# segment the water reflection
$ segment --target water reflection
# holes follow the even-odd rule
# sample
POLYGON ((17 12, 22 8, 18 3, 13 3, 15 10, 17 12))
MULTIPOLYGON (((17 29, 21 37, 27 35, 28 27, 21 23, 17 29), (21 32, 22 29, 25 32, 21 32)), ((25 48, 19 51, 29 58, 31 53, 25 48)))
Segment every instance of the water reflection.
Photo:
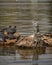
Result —
MULTIPOLYGON (((40 47, 40 48, 32 48, 32 49, 31 48, 18 48, 16 49, 14 47, 10 47, 8 46, 8 47, 1 46, 0 48, 1 51, 0 51, 0 55, 3 56, 4 54, 5 56, 7 55, 8 57, 10 54, 11 58, 10 57, 7 59, 5 57, 3 58, 3 57, 1 57, 2 59, 8 60, 7 62, 9 62, 12 61, 11 59, 12 58, 12 56, 15 56, 13 57, 13 61, 18 61, 20 59, 20 60, 26 60, 27 61, 27 59, 31 60, 31 63, 33 61, 32 65, 38 65, 38 63, 34 63, 35 60, 38 60, 38 55, 40 55, 45 53, 45 48, 44 47, 40 47), (13 55, 12 54, 13 54, 13 55), (10 58, 10 59, 9 58, 10 58), (9 60, 8 59, 9 59, 9 60)), ((5 61, 6 64, 6 61, 5 61)), ((30 61, 29 61, 30 62, 30 61)), ((4 63, 4 62, 3 63, 4 63)))
POLYGON ((17 55, 18 54, 20 55, 18 56, 22 59, 32 59, 34 55, 38 55, 43 54, 45 53, 45 49, 47 48, 43 47, 40 47, 32 49, 34 48, 18 48, 16 49, 13 45, 12 47, 8 46, 7 47, 3 46, 1 46, 0 49, 0 55, 7 55, 7 56, 11 54, 17 55))
POLYGON ((0 46, 0 56, 6 56, 15 55, 15 47, 13 46, 6 46, 8 47, 4 46, 0 46))
MULTIPOLYGON (((1 62, 1 60, 0 61, 1 63, 6 63, 9 62, 9 63, 12 62, 12 64, 15 64, 13 62, 15 62, 17 65, 18 63, 22 62, 22 63, 30 63, 31 65, 39 65, 41 62, 46 62, 47 63, 49 61, 50 62, 50 59, 52 59, 52 53, 51 50, 52 50, 52 47, 46 47, 46 48, 45 47, 38 47, 38 48, 15 48, 13 45, 12 47, 8 46, 8 47, 3 47, 3 46, 0 46, 0 57, 2 59, 2 62, 1 62), (3 59, 6 61, 4 62, 3 59), (11 59, 13 59, 11 60, 11 59), (44 61, 45 60, 45 61, 44 61)), ((43 63, 42 64, 43 65, 43 63)), ((9 64, 10 65, 10 64, 9 64)), ((23 65, 23 64, 22 64, 23 65)), ((26 65, 26 64, 25 65, 26 65)), ((28 65, 28 64, 27 65, 28 65)))
POLYGON ((52 54, 52 50, 51 52, 52 48, 52 47, 46 47, 46 52, 44 53, 48 54, 52 54))
POLYGON ((19 56, 23 59, 32 59, 33 57, 33 55, 37 55, 45 53, 45 48, 41 47, 43 48, 39 48, 35 49, 37 48, 31 49, 19 49, 15 50, 18 52, 16 53, 21 55, 19 56))

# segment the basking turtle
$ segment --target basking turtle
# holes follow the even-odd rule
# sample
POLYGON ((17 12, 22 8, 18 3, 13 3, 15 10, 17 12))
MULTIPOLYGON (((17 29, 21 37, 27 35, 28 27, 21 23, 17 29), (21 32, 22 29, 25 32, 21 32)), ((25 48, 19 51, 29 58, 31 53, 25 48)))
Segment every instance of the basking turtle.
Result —
POLYGON ((0 42, 6 42, 5 38, 7 37, 1 32, 0 33, 0 42))
POLYGON ((14 37, 13 34, 8 34, 7 38, 8 36, 8 39, 16 39, 15 35, 14 37))
POLYGON ((16 31, 16 26, 13 27, 9 26, 10 27, 6 30, 8 34, 14 34, 16 31))
POLYGON ((7 25, 6 27, 2 27, 1 30, 3 32, 9 28, 7 25))
POLYGON ((1 32, 3 32, 6 36, 8 34, 7 30, 8 31, 9 28, 10 30, 11 26, 5 26, 7 27, 3 27, 1 30, 1 32))

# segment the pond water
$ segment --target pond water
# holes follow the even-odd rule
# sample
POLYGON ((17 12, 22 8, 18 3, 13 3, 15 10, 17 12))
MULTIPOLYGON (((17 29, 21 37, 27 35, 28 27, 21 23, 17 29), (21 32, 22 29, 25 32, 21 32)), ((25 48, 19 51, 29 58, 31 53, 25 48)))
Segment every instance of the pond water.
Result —
POLYGON ((52 48, 52 47, 45 47, 31 48, 14 48, 13 46, 11 47, 7 47, 1 46, 0 49, 0 65, 27 65, 25 64, 30 65, 52 65, 52 50, 51 52, 52 48))
MULTIPOLYGON (((33 31, 34 31, 32 22, 34 21, 34 23, 37 22, 39 22, 40 30, 41 33, 52 32, 52 18, 51 11, 52 13, 51 3, 49 3, 51 0, 50 1, 46 0, 45 1, 43 0, 44 1, 38 0, 40 1, 36 0, 38 1, 34 0, 0 0, 0 28, 6 26, 12 25, 12 26, 16 25, 17 27, 17 31, 21 33, 22 34, 28 34, 28 35, 33 33, 33 31)), ((35 29, 35 24, 34 27, 35 29)))
MULTIPOLYGON (((52 20, 51 16, 52 18, 51 11, 52 13, 51 9, 52 11, 51 4, 49 4, 47 0, 43 0, 45 2, 46 1, 47 3, 40 3, 40 1, 43 2, 40 0, 41 1, 36 0, 38 1, 32 0, 34 1, 30 0, 0 0, 0 28, 11 25, 12 26, 16 25, 17 27, 17 32, 21 33, 23 35, 30 35, 34 33, 34 27, 35 29, 35 33, 36 31, 35 25, 33 28, 33 22, 32 24, 33 20, 35 22, 39 22, 40 27, 40 31, 41 33, 52 32, 52 20)), ((52 65, 52 47, 45 47, 35 48, 31 49, 31 48, 29 49, 25 48, 27 49, 23 48, 16 48, 12 46, 10 47, 6 46, 8 47, 2 46, 0 46, 0 65, 52 65)))

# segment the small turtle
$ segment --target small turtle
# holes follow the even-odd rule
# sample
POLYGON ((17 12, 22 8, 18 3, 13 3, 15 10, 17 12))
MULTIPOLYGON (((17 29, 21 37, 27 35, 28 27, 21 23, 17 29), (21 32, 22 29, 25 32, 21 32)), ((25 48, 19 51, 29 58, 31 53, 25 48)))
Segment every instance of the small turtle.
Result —
POLYGON ((6 42, 5 38, 7 37, 1 32, 0 33, 0 42, 6 42))
POLYGON ((9 26, 10 27, 6 30, 8 34, 14 34, 16 31, 16 26, 13 27, 9 26))
POLYGON ((1 30, 3 33, 6 29, 7 31, 8 26, 1 28, 1 30))
POLYGON ((3 28, 2 28, 0 32, 3 32, 6 36, 8 34, 7 30, 8 31, 9 28, 10 30, 11 26, 7 26, 3 28))

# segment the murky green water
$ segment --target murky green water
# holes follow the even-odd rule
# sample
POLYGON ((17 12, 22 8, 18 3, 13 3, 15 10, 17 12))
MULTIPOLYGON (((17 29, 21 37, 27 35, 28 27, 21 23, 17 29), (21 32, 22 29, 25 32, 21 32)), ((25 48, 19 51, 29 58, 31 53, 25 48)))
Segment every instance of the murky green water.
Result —
POLYGON ((32 22, 34 21, 35 22, 39 22, 40 26, 40 32, 43 33, 48 32, 52 32, 52 15, 51 10, 52 12, 51 4, 48 2, 51 2, 46 0, 44 1, 38 0, 40 1, 36 0, 38 1, 34 0, 35 1, 31 0, 0 0, 0 27, 11 25, 13 26, 14 25, 18 26, 17 27, 17 31, 21 33, 22 34, 32 34, 33 30, 34 31, 32 22), (45 2, 46 2, 48 3, 43 3, 45 2), (40 3, 41 1, 42 3, 40 3))
MULTIPOLYGON (((40 3, 41 1, 36 0, 38 1, 33 0, 35 1, 29 0, 0 0, 0 28, 3 28, 1 27, 12 25, 12 26, 16 25, 17 27, 17 31, 20 33, 24 35, 29 35, 34 33, 34 29, 33 28, 37 29, 35 27, 34 25, 34 28, 32 22, 34 21, 35 22, 39 22, 40 28, 40 32, 43 33, 48 32, 52 32, 52 17, 51 13, 52 7, 51 9, 51 4, 48 3, 47 1, 47 0, 44 1, 44 3, 40 3), (45 3, 46 1, 47 3, 45 3)), ((52 65, 52 50, 51 52, 52 48, 50 47, 48 47, 44 48, 46 47, 31 49, 23 49, 17 48, 17 49, 13 47, 6 47, 0 46, 0 65, 27 65, 25 64, 30 65, 52 65)))

